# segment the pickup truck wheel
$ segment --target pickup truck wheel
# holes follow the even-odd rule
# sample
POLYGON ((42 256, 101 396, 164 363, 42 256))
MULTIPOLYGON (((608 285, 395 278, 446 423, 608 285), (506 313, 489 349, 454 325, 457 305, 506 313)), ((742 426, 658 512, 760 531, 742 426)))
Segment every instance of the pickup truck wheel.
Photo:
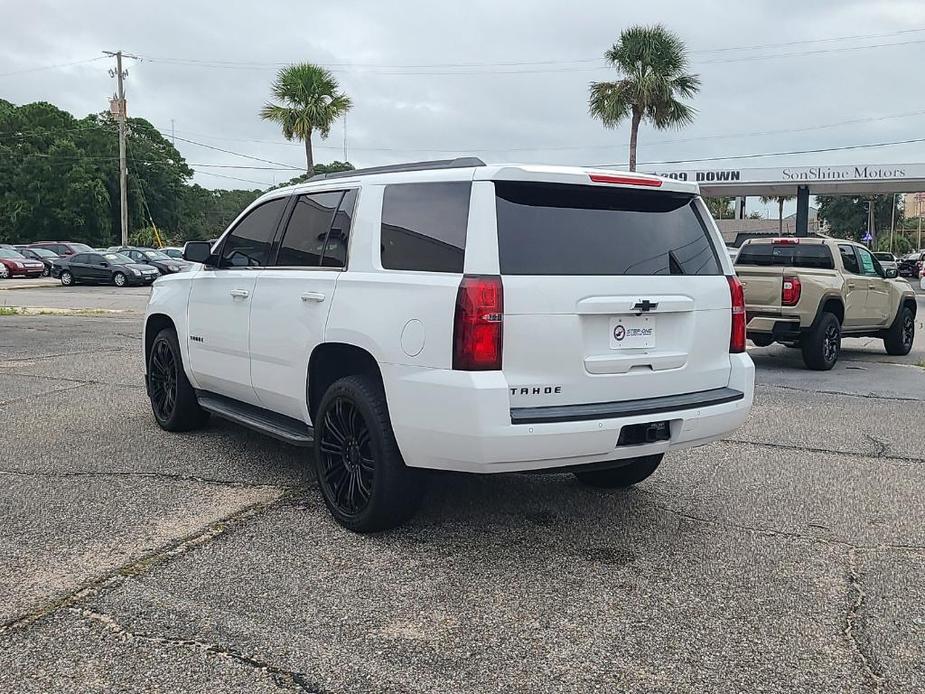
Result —
POLYGON ((390 529, 406 521, 417 509, 423 494, 422 474, 405 466, 394 436, 382 387, 371 378, 364 376, 349 376, 336 381, 324 394, 315 419, 315 458, 317 479, 325 503, 336 521, 351 531, 365 533, 390 529))
POLYGON ((575 472, 574 476, 581 482, 589 486, 601 488, 621 488, 630 486, 645 480, 656 470, 663 458, 663 454, 634 458, 626 464, 619 467, 607 469, 575 472))
POLYGON ((757 347, 766 347, 771 345, 775 341, 771 335, 754 335, 749 338, 757 347))
POLYGON ((807 368, 814 370, 829 370, 833 368, 840 354, 841 340, 841 327, 837 317, 833 313, 826 312, 821 314, 818 323, 805 334, 801 341, 801 345, 803 360, 807 368))
POLYGON ((887 354, 901 356, 910 353, 913 344, 915 331, 915 319, 912 310, 907 306, 902 306, 893 323, 888 330, 884 339, 884 344, 887 354))
POLYGON ((164 328, 157 335, 151 347, 148 364, 148 393, 154 415, 159 426, 168 431, 188 431, 203 426, 208 420, 209 414, 200 408, 193 388, 184 372, 179 344, 175 331, 171 328, 164 328))

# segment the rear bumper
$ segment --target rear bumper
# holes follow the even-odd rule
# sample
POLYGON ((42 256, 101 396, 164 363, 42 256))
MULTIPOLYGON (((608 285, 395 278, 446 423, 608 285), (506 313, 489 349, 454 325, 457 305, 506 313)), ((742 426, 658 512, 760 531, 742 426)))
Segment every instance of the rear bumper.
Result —
POLYGON ((801 325, 799 317, 767 316, 756 316, 749 319, 746 328, 747 334, 750 338, 754 335, 770 336, 776 341, 794 341, 800 338, 801 332, 801 325))
POLYGON ((466 372, 381 365, 395 435, 406 464, 413 467, 480 473, 510 472, 544 470, 606 462, 666 452, 672 449, 705 444, 728 434, 744 422, 752 406, 754 386, 754 366, 746 354, 730 355, 732 367, 728 390, 729 399, 711 404, 681 404, 675 409, 618 416, 603 416, 576 420, 513 424, 507 381, 501 372, 466 372), (669 441, 616 447, 623 426, 668 420, 671 434, 669 441))

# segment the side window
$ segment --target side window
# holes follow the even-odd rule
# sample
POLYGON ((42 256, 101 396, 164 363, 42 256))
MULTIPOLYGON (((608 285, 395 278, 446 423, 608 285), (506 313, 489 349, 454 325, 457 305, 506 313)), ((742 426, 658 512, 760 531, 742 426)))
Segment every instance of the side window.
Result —
POLYGON ((87 263, 87 254, 77 254, 70 257, 70 263, 87 263))
POLYGON ((348 242, 357 194, 357 189, 352 189, 345 192, 333 221, 326 243, 322 261, 322 265, 328 267, 346 267, 348 242))
POLYGON ((270 248, 281 216, 287 203, 287 198, 277 198, 254 208, 233 228, 222 244, 220 267, 255 267, 264 266, 267 262, 270 248))
POLYGON ((876 260, 868 250, 860 247, 855 247, 860 260, 862 274, 869 276, 878 277, 882 275, 882 270, 878 260, 876 260))
POLYGON ((854 247, 850 245, 839 245, 839 249, 842 262, 846 271, 853 274, 861 274, 857 257, 854 251, 854 247))
POLYGON ((383 199, 380 248, 382 266, 387 269, 459 273, 463 271, 471 182, 433 182, 389 185, 385 187, 383 199))
POLYGON ((86 259, 84 262, 95 265, 99 265, 100 263, 104 262, 104 258, 98 254, 88 254, 84 256, 86 259))
POLYGON ((313 267, 320 266, 329 232, 338 206, 344 194, 340 191, 300 195, 290 218, 277 257, 276 266, 306 266, 313 267))

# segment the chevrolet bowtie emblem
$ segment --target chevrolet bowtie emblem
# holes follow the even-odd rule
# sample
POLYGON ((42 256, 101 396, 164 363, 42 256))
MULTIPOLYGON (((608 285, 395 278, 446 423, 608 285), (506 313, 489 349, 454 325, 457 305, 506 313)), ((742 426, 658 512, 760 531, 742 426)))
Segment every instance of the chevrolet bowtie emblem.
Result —
POLYGON ((647 312, 655 309, 659 306, 657 302, 651 302, 647 299, 645 299, 636 303, 632 308, 633 311, 638 313, 647 312))

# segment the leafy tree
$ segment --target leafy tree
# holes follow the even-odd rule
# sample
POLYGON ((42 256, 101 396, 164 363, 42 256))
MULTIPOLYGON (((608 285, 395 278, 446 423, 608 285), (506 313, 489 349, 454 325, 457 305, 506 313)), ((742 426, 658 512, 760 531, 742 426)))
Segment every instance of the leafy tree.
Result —
POLYGON ((699 91, 700 77, 687 72, 688 62, 686 47, 679 37, 661 25, 647 26, 637 25, 624 30, 619 39, 605 54, 606 61, 617 70, 619 79, 611 82, 592 82, 590 86, 589 109, 591 116, 600 120, 606 128, 616 128, 625 118, 630 118, 629 171, 636 171, 638 129, 644 119, 660 130, 683 126, 692 122, 695 114, 693 107, 682 102, 679 97, 691 98, 699 91))
POLYGON ((728 219, 734 216, 733 197, 711 197, 709 198, 703 198, 712 216, 717 219, 728 219))
POLYGON ((259 113, 263 119, 274 121, 280 125, 287 140, 298 139, 304 141, 307 163, 306 170, 309 176, 315 174, 311 139, 313 132, 317 130, 323 139, 327 137, 334 121, 348 111, 352 104, 350 98, 339 91, 339 85, 330 72, 322 67, 308 63, 302 63, 288 66, 280 70, 272 86, 273 95, 281 104, 267 103, 259 113))
POLYGON ((206 240, 214 238, 221 234, 236 217, 252 202, 262 194, 262 190, 210 190, 195 184, 186 188, 180 201, 180 223, 174 238, 179 242, 194 240, 206 240))
MULTIPOLYGON (((332 173, 355 170, 355 168, 351 163, 347 162, 334 161, 327 164, 316 164, 314 168, 315 175, 332 173)), ((293 185, 304 182, 311 178, 310 174, 306 173, 293 178, 272 188, 276 189, 293 185)))
POLYGON ((780 195, 778 196, 761 196, 760 198, 763 203, 768 204, 772 202, 777 202, 779 215, 778 214, 779 226, 779 234, 783 234, 783 227, 782 223, 783 217, 783 210, 785 202, 794 199, 795 195, 780 195))
MULTIPOLYGON (((831 235, 861 241, 867 232, 868 226, 868 204, 873 200, 874 210, 874 234, 876 238, 884 232, 889 232, 893 216, 893 194, 870 196, 838 196, 820 195, 816 197, 819 218, 828 225, 831 235)), ((897 205, 896 212, 897 229, 902 227, 902 210, 897 205)))
POLYGON ((892 252, 898 256, 907 254, 912 252, 915 248, 914 244, 903 234, 898 232, 893 235, 892 244, 889 232, 880 234, 877 240, 876 247, 876 251, 881 251, 892 252))

